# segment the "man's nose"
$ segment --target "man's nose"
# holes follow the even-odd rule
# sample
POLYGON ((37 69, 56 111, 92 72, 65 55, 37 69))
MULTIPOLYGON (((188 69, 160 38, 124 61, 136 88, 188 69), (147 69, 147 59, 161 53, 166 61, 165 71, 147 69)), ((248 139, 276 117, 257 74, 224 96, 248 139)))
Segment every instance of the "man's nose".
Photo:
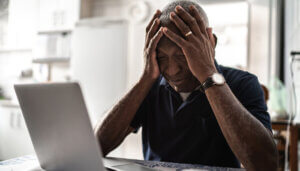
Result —
POLYGON ((173 57, 171 57, 168 62, 169 62, 169 63, 168 67, 167 72, 170 77, 175 76, 180 73, 181 68, 176 61, 171 58, 173 57))

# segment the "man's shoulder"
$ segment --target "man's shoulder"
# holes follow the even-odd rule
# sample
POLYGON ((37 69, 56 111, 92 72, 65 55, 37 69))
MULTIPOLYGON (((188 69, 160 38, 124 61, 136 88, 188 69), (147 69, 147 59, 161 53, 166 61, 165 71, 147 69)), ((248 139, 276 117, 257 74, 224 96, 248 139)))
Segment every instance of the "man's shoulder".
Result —
POLYGON ((247 93, 248 95, 250 94, 258 96, 259 95, 263 95, 262 92, 261 86, 257 77, 253 74, 246 71, 243 71, 238 69, 222 66, 220 66, 222 73, 223 74, 227 84, 228 84, 234 94, 239 98, 241 96, 245 96, 247 93))
POLYGON ((219 65, 221 66, 219 66, 221 70, 223 75, 226 80, 227 83, 233 86, 238 85, 236 86, 240 86, 242 84, 253 83, 257 83, 258 81, 257 76, 249 72, 238 69, 225 66, 219 65))

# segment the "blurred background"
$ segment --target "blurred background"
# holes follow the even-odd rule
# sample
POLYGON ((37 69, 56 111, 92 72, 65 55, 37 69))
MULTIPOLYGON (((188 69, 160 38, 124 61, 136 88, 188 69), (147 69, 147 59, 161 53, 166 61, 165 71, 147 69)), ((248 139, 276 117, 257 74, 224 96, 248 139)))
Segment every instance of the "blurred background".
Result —
MULTIPOLYGON (((48 82, 58 82, 77 81, 81 84, 90 115, 91 121, 93 125, 104 118, 105 114, 138 80, 143 69, 143 53, 145 34, 145 28, 156 9, 160 9, 173 0, 12 0, 0 0, 0 161, 28 154, 35 153, 12 86, 17 83, 48 82)), ((300 123, 300 114, 296 107, 300 107, 300 59, 296 54, 292 63, 292 51, 300 51, 300 0, 198 0, 208 15, 210 24, 218 38, 218 44, 216 50, 216 58, 219 64, 245 70, 257 75, 261 84, 266 88, 267 105, 273 121, 291 119, 294 124, 300 123)), ((130 135, 118 149, 112 152, 110 156, 142 159, 142 150, 140 130, 138 134, 130 135)), ((277 135, 284 137, 285 133, 277 135)), ((296 162, 300 161, 296 158, 296 162)))

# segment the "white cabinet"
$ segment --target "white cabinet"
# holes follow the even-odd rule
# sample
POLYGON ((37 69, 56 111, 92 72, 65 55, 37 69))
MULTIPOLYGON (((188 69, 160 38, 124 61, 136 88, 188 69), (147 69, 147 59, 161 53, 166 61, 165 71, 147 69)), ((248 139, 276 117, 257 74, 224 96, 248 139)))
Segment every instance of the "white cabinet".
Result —
POLYGON ((80 0, 50 0, 52 1, 46 0, 38 0, 38 17, 39 15, 38 24, 38 30, 55 30, 70 29, 74 27, 75 23, 79 18, 79 14, 80 0))
POLYGON ((23 116, 20 109, 15 107, 0 107, 0 160, 4 160, 24 155, 28 154, 32 154, 34 153, 33 146, 24 121, 23 116))
POLYGON ((37 5, 37 0, 11 0, 9 1, 8 18, 8 36, 7 41, 8 47, 6 48, 13 49, 31 49, 33 45, 33 37, 35 33, 36 29, 36 23, 37 17, 36 13, 37 5))
MULTIPOLYGON (((8 20, 6 28, 7 32, 5 46, 6 49, 31 49, 34 45, 35 41, 34 37, 35 37, 37 31, 44 31, 72 29, 79 18, 80 0, 20 0, 10 0, 8 10, 8 20)), ((4 40, 0 40, 0 43, 4 40)), ((0 29, 0 33, 2 32, 0 29)))

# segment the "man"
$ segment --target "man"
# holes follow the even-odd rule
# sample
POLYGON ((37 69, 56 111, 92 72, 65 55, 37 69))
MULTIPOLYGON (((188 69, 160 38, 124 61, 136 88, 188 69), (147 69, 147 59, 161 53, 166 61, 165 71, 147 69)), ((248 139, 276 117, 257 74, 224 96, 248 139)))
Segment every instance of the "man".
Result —
POLYGON ((144 54, 146 63, 143 74, 139 81, 119 103, 111 110, 101 126, 96 127, 96 133, 102 148, 104 155, 106 155, 120 144, 129 133, 136 132, 138 128, 142 126, 143 151, 145 160, 152 160, 210 165, 228 167, 240 167, 240 162, 248 170, 276 170, 277 164, 277 152, 272 136, 269 116, 266 107, 262 90, 256 77, 250 73, 218 65, 214 58, 214 49, 216 45, 216 40, 208 23, 207 15, 197 3, 189 1, 176 1, 167 5, 162 12, 158 10, 146 29, 146 38, 144 54))

